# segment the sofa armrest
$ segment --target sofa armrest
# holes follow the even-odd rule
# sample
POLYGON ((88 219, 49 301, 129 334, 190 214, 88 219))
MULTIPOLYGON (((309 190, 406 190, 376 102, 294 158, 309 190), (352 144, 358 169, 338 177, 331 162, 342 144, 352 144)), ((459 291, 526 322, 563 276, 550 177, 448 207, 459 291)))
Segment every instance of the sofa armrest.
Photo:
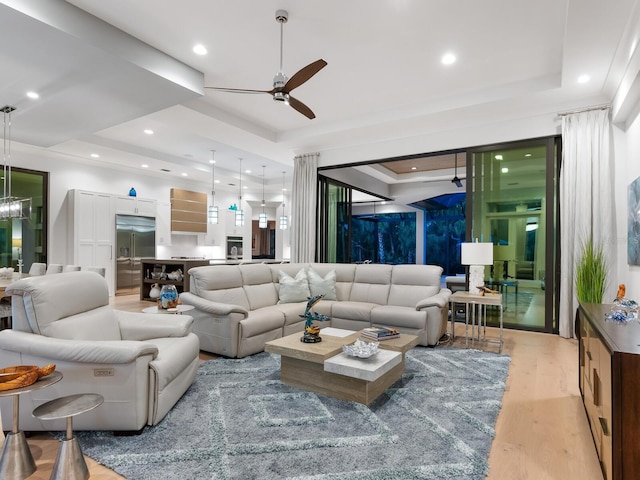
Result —
POLYGON ((114 310, 120 329, 121 335, 123 340, 129 340, 142 341, 156 338, 177 337, 184 337, 190 333, 193 321, 192 317, 188 315, 158 314, 149 314, 114 310))
POLYGON ((125 341, 105 341, 71 340, 54 338, 31 333, 11 330, 2 330, 0 334, 0 349, 25 354, 42 357, 56 361, 63 361, 83 363, 114 364, 125 364, 130 363, 140 356, 149 355, 155 360, 159 350, 152 342, 125 341))
POLYGON ((249 311, 243 307, 238 305, 220 303, 208 300, 189 292, 185 292, 179 295, 181 300, 185 305, 192 305, 198 310, 218 316, 226 316, 235 313, 242 314, 246 318, 249 316, 249 311))
POLYGON ((430 297, 421 300, 415 305, 416 310, 422 310, 422 309, 434 306, 441 308, 446 306, 452 293, 448 288, 442 288, 439 293, 430 297))

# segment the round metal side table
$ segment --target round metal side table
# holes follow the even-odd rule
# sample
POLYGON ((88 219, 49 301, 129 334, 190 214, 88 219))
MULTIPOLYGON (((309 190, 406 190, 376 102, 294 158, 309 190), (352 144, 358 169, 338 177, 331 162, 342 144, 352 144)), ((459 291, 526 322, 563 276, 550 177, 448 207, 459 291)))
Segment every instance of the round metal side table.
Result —
POLYGON ((103 403, 104 399, 102 395, 91 393, 82 393, 63 397, 49 401, 39 406, 33 411, 33 415, 41 420, 53 420, 66 418, 66 437, 62 442, 51 473, 50 480, 87 480, 89 476, 88 468, 84 459, 79 442, 73 434, 72 417, 94 409, 103 403))
POLYGON ((61 380, 63 377, 62 373, 55 371, 49 375, 41 378, 31 385, 10 390, 0 391, 0 397, 7 396, 13 396, 13 424, 12 431, 6 435, 0 459, 0 478, 7 480, 21 480, 27 478, 37 469, 26 440, 24 433, 19 430, 19 396, 23 393, 28 393, 51 385, 61 380))

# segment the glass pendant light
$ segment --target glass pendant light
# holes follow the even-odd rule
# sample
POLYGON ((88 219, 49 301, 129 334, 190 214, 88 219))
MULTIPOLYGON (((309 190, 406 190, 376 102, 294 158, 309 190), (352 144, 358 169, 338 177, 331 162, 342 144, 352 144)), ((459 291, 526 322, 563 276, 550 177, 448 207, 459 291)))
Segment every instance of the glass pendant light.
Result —
POLYGON ((215 157, 214 159, 215 150, 211 150, 212 155, 210 162, 212 165, 212 172, 211 195, 211 205, 208 206, 208 212, 207 214, 208 224, 218 224, 219 220, 219 210, 215 203, 215 157))
POLYGON ((259 228, 264 229, 268 228, 267 227, 267 215, 265 212, 265 207, 266 203, 264 198, 264 194, 265 172, 265 167, 263 164, 262 168, 263 168, 262 191, 262 204, 261 202, 262 209, 262 213, 259 214, 259 228))
POLYGON ((285 176, 286 172, 283 171, 283 179, 282 198, 283 196, 282 205, 282 210, 283 208, 282 215, 279 219, 279 226, 280 230, 286 230, 288 227, 288 219, 286 215, 285 208, 285 176))
POLYGON ((244 226, 244 212, 242 209, 242 158, 239 158, 239 170, 240 174, 239 179, 239 197, 238 207, 235 213, 235 226, 244 226))
POLYGON ((12 187, 11 176, 11 114, 16 108, 8 105, 1 108, 4 115, 3 154, 4 163, 3 172, 4 176, 3 189, 3 196, 0 200, 0 220, 31 218, 31 198, 23 198, 13 197, 11 191, 12 187))

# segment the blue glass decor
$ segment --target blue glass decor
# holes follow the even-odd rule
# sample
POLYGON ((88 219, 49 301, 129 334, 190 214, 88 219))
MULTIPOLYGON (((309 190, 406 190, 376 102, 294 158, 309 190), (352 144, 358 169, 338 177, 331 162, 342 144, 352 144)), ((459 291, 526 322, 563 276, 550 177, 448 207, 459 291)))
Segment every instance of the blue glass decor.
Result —
POLYGON ((137 193, 134 187, 131 187, 131 188, 129 192, 129 196, 134 197, 138 196, 137 195, 137 193))

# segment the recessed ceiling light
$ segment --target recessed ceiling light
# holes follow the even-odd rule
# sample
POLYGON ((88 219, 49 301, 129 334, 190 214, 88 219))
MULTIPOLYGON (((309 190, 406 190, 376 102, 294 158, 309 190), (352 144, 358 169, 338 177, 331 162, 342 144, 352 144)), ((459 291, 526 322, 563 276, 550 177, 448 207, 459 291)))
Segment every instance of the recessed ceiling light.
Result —
POLYGON ((441 58, 441 62, 445 65, 450 65, 454 63, 455 63, 456 59, 455 55, 451 53, 447 53, 441 58))
POLYGON ((531 157, 533 155, 531 153, 527 153, 523 156, 527 157, 531 157))
POLYGON ((142 163, 141 168, 147 168, 149 167, 148 164, 143 164, 142 163))
POLYGON ((188 174, 184 172, 180 174, 182 175, 181 176, 185 177, 189 175, 188 174))
POLYGON ((583 84, 589 82, 590 78, 590 76, 586 74, 584 74, 579 76, 577 82, 583 84))
POLYGON ((249 169, 245 170, 245 172, 246 174, 250 174, 252 172, 250 171, 252 170, 249 169))
POLYGON ((382 200, 384 201, 381 201, 381 205, 386 205, 386 201, 382 200))
POLYGON ((245 185, 244 187, 243 185, 243 189, 247 189, 249 188, 245 185))
POLYGON ((503 155, 499 154, 498 154, 493 157, 497 160, 503 160, 503 155))
POLYGON ((413 166, 412 168, 411 166, 411 170, 417 170, 417 167, 413 166))
POLYGON ((215 183, 217 184, 220 183, 220 180, 215 180, 214 184, 215 183))
POLYGON ((95 153, 91 153, 90 156, 93 158, 99 158, 100 156, 100 155, 95 153))
POLYGON ((502 173, 508 173, 509 169, 507 167, 503 167, 501 170, 502 173))
POLYGON ((200 44, 195 44, 192 51, 198 55, 205 55, 208 53, 206 48, 204 45, 200 44))
POLYGON ((215 160, 211 159, 212 160, 209 160, 210 165, 211 164, 215 164, 216 163, 215 160))
POLYGON ((150 129, 146 129, 145 128, 144 133, 148 135, 153 135, 154 133, 154 131, 150 129))
POLYGON ((39 94, 38 93, 33 91, 30 91, 26 93, 27 97, 31 98, 32 99, 37 99, 39 98, 39 94))

